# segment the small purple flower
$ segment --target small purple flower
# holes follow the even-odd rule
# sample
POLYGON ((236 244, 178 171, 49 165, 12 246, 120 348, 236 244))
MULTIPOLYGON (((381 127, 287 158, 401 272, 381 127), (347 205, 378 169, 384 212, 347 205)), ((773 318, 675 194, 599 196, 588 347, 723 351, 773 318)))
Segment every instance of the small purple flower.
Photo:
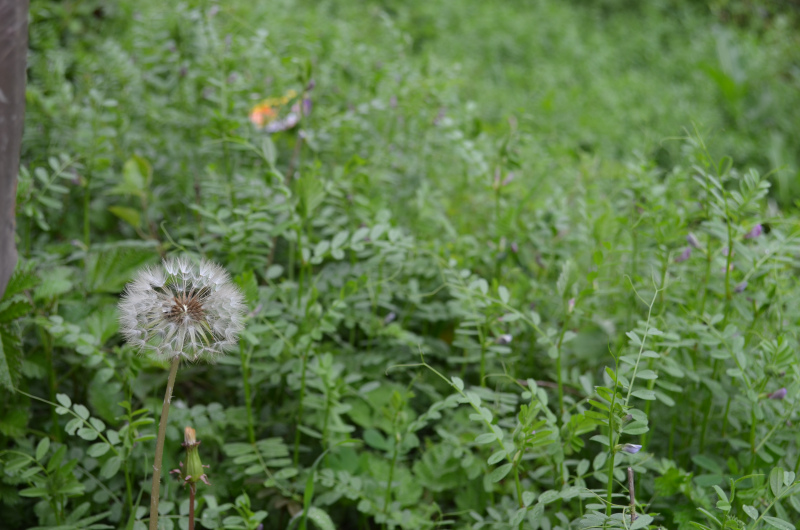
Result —
POLYGON ((513 338, 512 335, 508 334, 503 334, 499 336, 496 339, 497 344, 501 345, 505 345, 510 344, 513 338))
POLYGON ((761 224, 756 224, 744 237, 744 239, 754 239, 760 236, 763 232, 763 228, 761 224))
POLYGON ((396 314, 393 312, 389 312, 384 319, 384 324, 388 324, 392 322, 396 319, 396 314))
POLYGON ((623 445, 621 449, 623 451, 630 454, 635 454, 637 453, 642 449, 642 445, 634 444, 626 443, 628 444, 623 445))
POLYGON ((787 393, 787 389, 784 387, 771 393, 766 396, 770 399, 777 400, 782 400, 786 397, 787 393))
POLYGON ((510 172, 505 178, 502 182, 501 186, 506 186, 511 183, 514 179, 514 173, 510 172))
POLYGON ((303 116, 309 116, 312 110, 313 105, 312 102, 311 98, 307 97, 303 99, 302 104, 302 112, 303 116))
POLYGON ((570 314, 574 311, 575 305, 576 304, 576 300, 574 297, 570 299, 569 300, 567 304, 567 313, 570 314))
POLYGON ((675 263, 680 263, 685 261, 689 259, 691 255, 692 246, 688 246, 682 251, 680 255, 675 258, 675 263))
POLYGON ((515 253, 518 253, 519 249, 518 250, 518 245, 516 242, 512 242, 510 245, 511 250, 515 253))
POLYGON ((746 281, 742 281, 742 282, 736 285, 734 289, 735 294, 736 293, 740 293, 744 291, 747 287, 748 286, 748 282, 746 281))
POLYGON ((698 249, 700 248, 700 244, 699 240, 693 235, 695 234, 689 233, 686 238, 687 241, 690 246, 694 248, 698 249))

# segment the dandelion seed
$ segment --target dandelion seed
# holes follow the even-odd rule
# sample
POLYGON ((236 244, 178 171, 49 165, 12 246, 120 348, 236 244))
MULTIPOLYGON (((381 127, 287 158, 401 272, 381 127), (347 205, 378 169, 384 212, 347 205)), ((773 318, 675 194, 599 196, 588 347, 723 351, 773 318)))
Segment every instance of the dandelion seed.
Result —
POLYGON ((744 291, 747 287, 748 286, 748 282, 746 281, 742 281, 742 282, 736 285, 734 289, 735 294, 736 293, 740 293, 744 291))
POLYGON ((198 265, 185 258, 164 260, 162 267, 146 268, 128 285, 119 305, 121 331, 129 344, 162 360, 170 360, 180 356, 193 362, 202 358, 211 361, 236 346, 238 333, 243 329, 244 299, 238 288, 231 282, 228 274, 222 267, 204 260, 198 265))
POLYGON ((756 224, 744 237, 744 239, 754 239, 760 236, 763 232, 763 228, 761 224, 756 224))
POLYGON ((766 396, 770 399, 777 400, 782 400, 786 397, 787 393, 787 389, 784 387, 771 393, 766 396))
POLYGON ((690 246, 694 248, 698 249, 700 248, 700 244, 699 240, 693 235, 695 234, 689 233, 686 238, 687 241, 690 246))
POLYGON ((624 452, 631 454, 635 454, 639 452, 642 448, 642 445, 634 444, 627 443, 622 446, 621 450, 624 452))
POLYGON ((675 258, 675 263, 680 263, 685 261, 689 259, 691 255, 692 248, 693 247, 689 246, 682 251, 680 255, 675 258))

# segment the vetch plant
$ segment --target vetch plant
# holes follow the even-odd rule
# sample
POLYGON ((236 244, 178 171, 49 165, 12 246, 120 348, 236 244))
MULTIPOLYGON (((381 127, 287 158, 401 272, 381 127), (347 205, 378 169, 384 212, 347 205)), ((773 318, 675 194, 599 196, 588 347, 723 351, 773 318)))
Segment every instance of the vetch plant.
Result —
POLYGON ((218 265, 204 260, 197 265, 186 258, 164 260, 162 267, 143 269, 127 287, 120 303, 120 328, 128 343, 158 360, 170 361, 170 369, 159 427, 153 470, 150 518, 150 530, 157 530, 160 478, 167 419, 177 370, 182 359, 194 362, 202 359, 211 362, 236 345, 238 333, 242 330, 245 305, 242 293, 231 282, 228 273, 218 265))

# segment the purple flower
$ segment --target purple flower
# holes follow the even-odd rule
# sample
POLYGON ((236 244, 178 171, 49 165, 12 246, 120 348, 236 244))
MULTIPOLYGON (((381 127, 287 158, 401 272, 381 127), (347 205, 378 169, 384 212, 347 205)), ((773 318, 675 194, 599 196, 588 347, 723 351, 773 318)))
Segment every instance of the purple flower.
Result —
POLYGON ((303 116, 309 116, 311 112, 312 108, 312 99, 307 97, 303 99, 302 104, 302 112, 303 116))
POLYGON ((787 393, 787 389, 784 387, 771 393, 766 396, 770 399, 777 400, 782 400, 786 397, 787 393))
POLYGON ((691 255, 692 246, 688 246, 682 251, 680 255, 676 257, 674 261, 677 263, 680 263, 689 259, 691 255))
POLYGON ((511 250, 515 253, 518 253, 518 245, 516 242, 512 242, 510 245, 511 250))
POLYGON ((744 237, 744 239, 754 239, 760 236, 763 232, 763 228, 761 224, 756 224, 744 237))
POLYGON ((567 313, 570 314, 572 313, 575 307, 576 301, 574 297, 570 299, 569 300, 567 304, 567 313))
POLYGON ((635 454, 637 453, 642 449, 642 445, 634 444, 626 443, 628 444, 623 445, 621 449, 623 451, 630 454, 635 454))
POLYGON ((510 344, 513 338, 512 335, 508 334, 503 334, 499 336, 496 339, 497 344, 501 345, 505 345, 510 344))
POLYGON ((736 293, 740 293, 744 291, 747 287, 748 286, 748 282, 746 281, 742 281, 742 282, 736 285, 734 289, 735 294, 736 293))
POLYGON ((384 324, 388 324, 392 322, 396 319, 396 314, 393 312, 389 312, 384 319, 384 324))
POLYGON ((510 172, 505 178, 502 182, 501 186, 505 186, 512 182, 514 178, 514 173, 512 172, 510 172))
POLYGON ((686 239, 688 243, 691 247, 699 249, 700 247, 700 243, 696 237, 691 233, 689 233, 686 238, 686 239))

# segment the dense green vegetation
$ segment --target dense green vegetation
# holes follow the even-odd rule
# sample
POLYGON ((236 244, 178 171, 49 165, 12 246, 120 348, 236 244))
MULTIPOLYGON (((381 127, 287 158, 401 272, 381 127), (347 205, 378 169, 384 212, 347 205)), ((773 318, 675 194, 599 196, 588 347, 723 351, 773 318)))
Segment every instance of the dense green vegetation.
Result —
MULTIPOLYGON (((212 260, 228 270, 246 297, 248 312, 237 350, 211 363, 184 364, 178 372, 167 430, 164 470, 185 461, 184 426, 195 428, 211 485, 198 485, 198 528, 421 528, 526 529, 609 528, 793 529, 800 519, 798 357, 800 222, 796 201, 800 192, 800 21, 794 2, 698 1, 420 0, 387 2, 278 0, 269 2, 37 0, 32 4, 27 114, 17 202, 20 263, 0 306, 0 498, 3 528, 146 528, 156 432, 168 373, 167 364, 136 352, 119 335, 118 296, 140 268, 177 255, 212 260), (250 110, 265 98, 286 96, 279 118, 303 111, 297 126, 270 134, 250 123, 250 110), (635 522, 631 515, 628 467, 635 478, 635 522)), ((161 483, 160 527, 188 529, 189 496, 179 477, 166 475, 161 483)))

